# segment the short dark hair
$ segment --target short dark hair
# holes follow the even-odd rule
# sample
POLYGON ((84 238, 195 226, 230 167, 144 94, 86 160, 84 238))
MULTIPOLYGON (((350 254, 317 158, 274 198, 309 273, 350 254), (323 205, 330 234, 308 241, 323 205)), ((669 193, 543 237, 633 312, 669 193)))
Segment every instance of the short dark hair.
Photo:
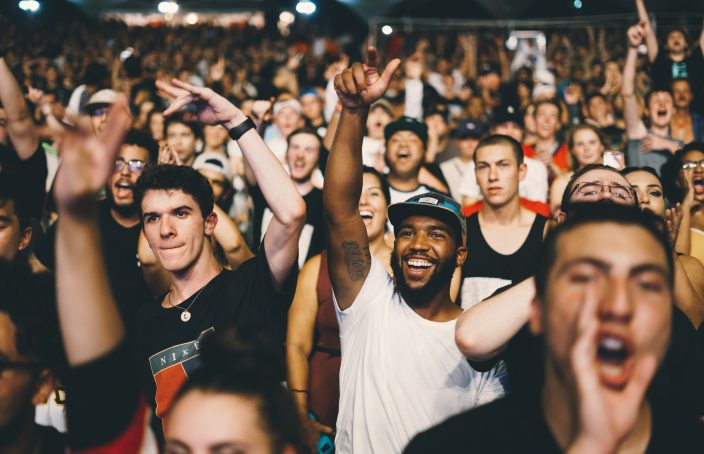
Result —
POLYGON ((317 133, 314 129, 308 126, 304 126, 296 129, 291 132, 286 138, 287 146, 290 146, 291 138, 296 135, 301 134, 308 134, 313 136, 317 139, 319 146, 320 153, 325 148, 321 137, 317 133))
POLYGON ((646 172, 650 174, 656 178, 662 186, 662 180, 655 169, 653 167, 647 166, 638 167, 636 166, 630 166, 623 169, 620 173, 625 177, 630 174, 636 172, 641 171, 646 172))
POLYGON ((558 241, 561 236, 581 226, 590 224, 613 223, 626 226, 637 226, 641 227, 657 240, 665 253, 668 265, 668 281, 671 292, 674 281, 674 271, 672 247, 666 234, 666 229, 662 219, 651 213, 642 211, 637 207, 598 203, 578 203, 572 205, 570 216, 561 224, 549 232, 542 246, 542 252, 538 256, 538 264, 535 276, 536 293, 539 298, 543 299, 547 291, 550 270, 558 258, 558 241))
POLYGON ((23 230, 30 227, 31 219, 31 212, 30 205, 26 199, 26 194, 23 190, 24 186, 20 180, 20 176, 11 170, 0 173, 0 207, 5 207, 9 202, 13 202, 14 213, 18 220, 20 229, 23 230))
POLYGON ((536 117, 539 107, 543 105, 551 105, 555 106, 558 110, 558 119, 563 114, 563 109, 561 104, 556 98, 546 99, 538 101, 534 105, 534 109, 533 116, 536 117))
POLYGON ((659 86, 657 87, 652 89, 645 95, 644 100, 645 104, 645 108, 648 109, 650 99, 654 94, 664 92, 664 93, 668 93, 670 96, 674 98, 673 93, 671 87, 659 86))
POLYGON ((149 164, 155 164, 158 159, 158 151, 159 145, 150 135, 143 131, 135 129, 130 129, 126 134, 123 140, 123 145, 133 145, 144 149, 148 151, 149 159, 149 164))
MULTIPOLYGON (((572 204, 570 200, 576 180, 583 175, 593 170, 605 170, 613 172, 621 176, 620 172, 612 167, 607 166, 603 164, 595 163, 597 164, 589 164, 582 168, 583 169, 576 170, 568 182, 563 193, 560 207, 561 211, 566 212, 570 210, 572 204)), ((634 191, 634 206, 638 206, 638 199, 634 191)))
POLYGON ((285 364, 282 350, 272 339, 259 330, 252 328, 230 328, 211 334, 204 339, 199 357, 201 364, 179 391, 171 406, 172 410, 181 398, 191 391, 238 395, 253 399, 256 403, 259 417, 266 433, 271 437, 271 452, 282 452, 285 445, 293 445, 295 452, 309 451, 303 437, 301 421, 292 398, 282 383, 282 379, 285 375, 285 364))
POLYGON ((166 136, 169 127, 173 124, 182 124, 190 129, 193 133, 196 138, 202 139, 202 130, 200 124, 196 121, 192 121, 185 115, 181 112, 170 116, 165 118, 164 127, 164 136, 166 136))
POLYGON ((137 181, 134 191, 134 196, 135 202, 141 216, 143 214, 141 204, 146 192, 150 190, 179 190, 193 197, 197 203, 201 211, 203 218, 207 217, 213 211, 214 201, 212 188, 208 180, 197 171, 189 166, 182 166, 167 164, 164 164, 146 168, 137 181))
POLYGON ((391 202, 390 188, 386 178, 379 172, 375 168, 368 166, 363 166, 362 171, 363 174, 367 173, 375 176, 380 182, 381 188, 386 200, 388 206, 391 202))
POLYGON ((12 321, 15 327, 15 340, 17 351, 31 362, 37 364, 39 368, 46 368, 50 369, 58 374, 62 371, 66 363, 61 339, 56 311, 53 277, 50 273, 34 274, 26 263, 19 261, 8 262, 0 259, 0 312, 6 313, 12 321))
POLYGON ((490 146, 505 145, 510 147, 519 166, 524 162, 524 158, 522 146, 520 143, 510 136, 498 134, 492 134, 480 140, 475 149, 473 157, 474 162, 476 162, 477 155, 479 150, 484 147, 490 146))

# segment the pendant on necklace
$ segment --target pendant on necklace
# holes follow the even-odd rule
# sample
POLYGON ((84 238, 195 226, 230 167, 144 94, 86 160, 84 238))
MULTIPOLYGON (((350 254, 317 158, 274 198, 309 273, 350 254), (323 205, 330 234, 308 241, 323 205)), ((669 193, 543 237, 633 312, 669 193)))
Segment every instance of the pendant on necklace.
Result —
POLYGON ((184 310, 180 316, 183 323, 187 322, 190 320, 191 316, 190 312, 186 310, 184 310))

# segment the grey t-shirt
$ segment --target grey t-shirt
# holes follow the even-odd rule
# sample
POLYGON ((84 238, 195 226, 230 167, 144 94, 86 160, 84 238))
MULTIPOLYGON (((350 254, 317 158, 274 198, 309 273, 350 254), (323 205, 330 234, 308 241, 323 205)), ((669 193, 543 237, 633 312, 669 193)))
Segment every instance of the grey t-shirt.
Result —
MULTIPOLYGON (((628 140, 626 148, 626 165, 633 167, 639 167, 648 166, 653 168, 657 171, 658 175, 661 175, 661 167, 669 160, 672 155, 669 150, 655 150, 648 152, 644 152, 640 151, 640 139, 638 140, 628 140)), ((670 136, 665 137, 670 140, 675 140, 670 136)), ((680 146, 684 145, 681 142, 677 141, 680 146)), ((652 134, 650 130, 647 133, 652 134)))

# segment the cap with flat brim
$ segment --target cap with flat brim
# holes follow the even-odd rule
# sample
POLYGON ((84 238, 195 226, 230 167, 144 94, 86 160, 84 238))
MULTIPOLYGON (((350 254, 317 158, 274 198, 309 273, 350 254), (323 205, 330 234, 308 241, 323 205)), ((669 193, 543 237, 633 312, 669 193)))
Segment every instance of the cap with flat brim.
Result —
POLYGON ((466 224, 461 211, 461 205, 453 199, 444 195, 434 192, 430 192, 415 196, 410 198, 404 202, 392 204, 388 209, 388 218, 396 231, 404 220, 412 216, 425 216, 440 220, 448 225, 457 235, 461 237, 461 243, 464 244, 466 237, 466 224))
POLYGON ((94 112, 98 109, 104 107, 108 107, 114 103, 117 97, 117 93, 113 90, 109 89, 103 89, 96 92, 91 96, 86 104, 85 103, 84 109, 86 113, 90 114, 94 112))

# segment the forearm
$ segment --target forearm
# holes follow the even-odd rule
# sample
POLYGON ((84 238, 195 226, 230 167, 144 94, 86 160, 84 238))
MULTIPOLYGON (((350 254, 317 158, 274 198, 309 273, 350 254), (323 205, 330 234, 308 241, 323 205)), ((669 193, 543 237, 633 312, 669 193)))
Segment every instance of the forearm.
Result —
POLYGON ((513 287, 472 307, 463 313, 458 319, 456 327, 455 339, 460 350, 470 359, 484 361, 490 359, 500 352, 508 342, 527 322, 529 318, 531 303, 535 295, 534 278, 529 278, 513 287))
POLYGON ((58 314, 69 365, 80 365, 100 357, 115 348, 124 336, 123 326, 109 286, 104 264, 97 221, 94 216, 78 218, 68 213, 61 213, 61 220, 57 228, 56 253, 56 269, 58 314))
POLYGON ((368 109, 353 112, 343 109, 330 155, 327 162, 326 181, 324 192, 324 211, 328 220, 343 219, 349 216, 356 216, 362 185, 362 139, 368 113, 368 109))
POLYGON ((636 6, 638 13, 640 23, 642 23, 645 31, 645 41, 648 51, 648 58, 651 63, 656 59, 659 50, 657 38, 654 31, 647 11, 643 0, 636 0, 636 6))
POLYGON ((7 119, 7 129, 9 137, 20 159, 25 160, 30 158, 34 153, 38 147, 39 141, 36 129, 29 110, 23 95, 21 89, 6 62, 4 58, 0 58, 0 100, 6 113, 7 119))
POLYGON ((621 91, 622 96, 629 96, 635 93, 634 89, 637 55, 637 49, 629 46, 623 72, 621 91))
POLYGON ((688 204, 682 204, 682 219, 679 226, 675 248, 675 252, 687 255, 691 255, 691 208, 688 204))
POLYGON ((629 48, 623 75, 621 93, 623 97, 624 113, 624 120, 626 124, 626 132, 629 139, 640 139, 645 133, 640 117, 637 100, 634 91, 635 66, 637 55, 637 51, 633 48, 629 48))
POLYGON ((298 409, 302 414, 306 414, 308 409, 308 399, 309 367, 308 358, 310 354, 310 349, 306 349, 301 345, 287 343, 286 352, 287 376, 287 385, 295 402, 298 409))

